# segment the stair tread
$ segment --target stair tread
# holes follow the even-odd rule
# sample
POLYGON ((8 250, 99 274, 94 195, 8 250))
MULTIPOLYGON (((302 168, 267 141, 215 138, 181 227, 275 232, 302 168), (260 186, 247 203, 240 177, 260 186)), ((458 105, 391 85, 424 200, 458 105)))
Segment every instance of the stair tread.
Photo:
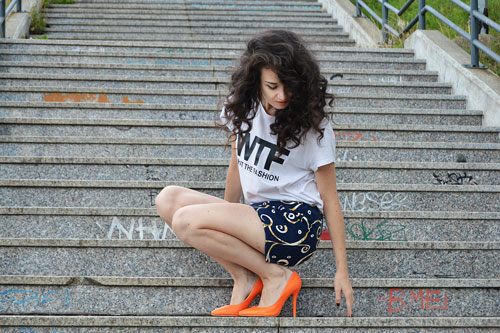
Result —
MULTIPOLYGON (((233 283, 232 279, 228 278, 184 277, 146 277, 94 276, 60 276, 56 275, 52 276, 24 275, 0 275, 0 285, 73 285, 91 284, 105 286, 136 287, 224 287, 231 287, 233 283)), ((376 288, 393 287, 416 288, 428 287, 445 288, 500 288, 500 278, 483 279, 465 278, 392 278, 351 278, 353 288, 376 288)), ((302 280, 302 286, 308 288, 332 288, 334 285, 332 278, 310 278, 304 277, 302 280)))
POLYGON ((156 327, 166 326, 179 327, 235 327, 240 328, 244 327, 263 328, 277 327, 284 328, 315 328, 342 327, 387 328, 391 327, 398 328, 412 327, 447 328, 451 327, 488 328, 500 327, 500 317, 493 316, 487 317, 396 317, 392 316, 382 317, 355 317, 351 318, 343 317, 299 317, 295 318, 289 317, 220 317, 198 316, 95 316, 47 315, 43 316, 37 315, 16 315, 8 316, 0 315, 0 320, 6 325, 19 326, 20 324, 30 326, 46 326, 50 325, 67 326, 124 326, 135 327, 139 326, 156 327))
MULTIPOLYGON (((47 238, 0 238, 0 247, 43 247, 56 248, 60 247, 77 248, 192 248, 191 246, 187 245, 176 239, 154 240, 128 240, 90 239, 69 239, 47 238)), ((491 251, 500 250, 500 241, 405 241, 352 241, 346 240, 346 249, 367 249, 418 250, 493 250, 491 251)), ((317 249, 331 249, 332 245, 330 241, 321 241, 317 249)))

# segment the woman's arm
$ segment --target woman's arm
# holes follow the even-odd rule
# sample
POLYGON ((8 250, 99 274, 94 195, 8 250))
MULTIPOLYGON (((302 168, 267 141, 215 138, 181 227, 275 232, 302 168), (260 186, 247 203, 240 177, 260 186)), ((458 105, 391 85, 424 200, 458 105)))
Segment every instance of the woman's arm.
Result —
POLYGON ((234 134, 231 138, 231 158, 229 166, 227 172, 226 181, 225 194, 224 199, 227 201, 237 203, 240 201, 242 195, 242 191, 238 168, 238 164, 236 152, 236 140, 234 140, 234 134))
POLYGON ((319 167, 315 174, 318 189, 324 204, 323 208, 329 233, 334 251, 336 266, 336 274, 334 283, 336 302, 338 306, 341 302, 341 293, 343 293, 347 304, 348 316, 352 316, 353 298, 353 292, 349 277, 347 262, 345 239, 345 231, 344 220, 340 205, 337 191, 335 169, 334 162, 326 165, 319 167))

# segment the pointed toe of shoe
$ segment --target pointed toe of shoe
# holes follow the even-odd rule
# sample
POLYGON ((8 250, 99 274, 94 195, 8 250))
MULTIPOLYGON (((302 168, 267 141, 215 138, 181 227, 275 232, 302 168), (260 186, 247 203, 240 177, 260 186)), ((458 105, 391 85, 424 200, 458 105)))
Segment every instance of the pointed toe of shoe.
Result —
POLYGON ((240 311, 244 309, 244 307, 237 305, 227 305, 213 310, 211 313, 212 316, 238 316, 240 311))

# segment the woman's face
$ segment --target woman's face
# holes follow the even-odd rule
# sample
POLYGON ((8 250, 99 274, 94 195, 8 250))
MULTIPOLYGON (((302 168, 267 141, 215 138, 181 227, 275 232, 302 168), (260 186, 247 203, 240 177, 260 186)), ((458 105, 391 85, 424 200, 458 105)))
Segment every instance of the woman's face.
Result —
POLYGON ((280 80, 277 74, 271 69, 267 68, 263 68, 261 71, 261 101, 267 113, 273 115, 276 110, 286 108, 290 101, 291 93, 285 91, 285 86, 280 80))

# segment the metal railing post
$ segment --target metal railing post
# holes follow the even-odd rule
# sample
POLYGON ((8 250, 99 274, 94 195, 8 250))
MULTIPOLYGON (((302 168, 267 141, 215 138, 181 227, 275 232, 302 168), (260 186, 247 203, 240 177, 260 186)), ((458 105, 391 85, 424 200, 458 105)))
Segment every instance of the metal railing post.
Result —
POLYGON ((426 5, 425 0, 419 0, 419 29, 421 30, 425 30, 426 28, 425 13, 424 9, 425 5, 426 5))
POLYGON ((471 68, 475 68, 479 67, 479 52, 478 48, 474 45, 474 41, 478 40, 479 36, 479 20, 474 17, 473 12, 478 10, 478 0, 471 0, 470 11, 471 38, 470 42, 471 48, 471 68))
POLYGON ((386 43, 388 42, 388 38, 386 28, 386 24, 388 24, 388 8, 384 5, 386 5, 387 0, 383 0, 382 7, 382 16, 383 20, 382 27, 382 35, 384 43, 386 43))
POLYGON ((5 16, 5 0, 0 0, 0 18, 1 22, 0 29, 0 38, 5 38, 5 16))
POLYGON ((356 1, 356 16, 354 17, 362 17, 361 5, 360 5, 358 1, 356 1))
MULTIPOLYGON (((488 17, 488 0, 479 0, 478 2, 479 12, 487 17, 488 17)), ((489 34, 489 27, 487 24, 481 23, 481 28, 479 33, 482 34, 489 34)))

